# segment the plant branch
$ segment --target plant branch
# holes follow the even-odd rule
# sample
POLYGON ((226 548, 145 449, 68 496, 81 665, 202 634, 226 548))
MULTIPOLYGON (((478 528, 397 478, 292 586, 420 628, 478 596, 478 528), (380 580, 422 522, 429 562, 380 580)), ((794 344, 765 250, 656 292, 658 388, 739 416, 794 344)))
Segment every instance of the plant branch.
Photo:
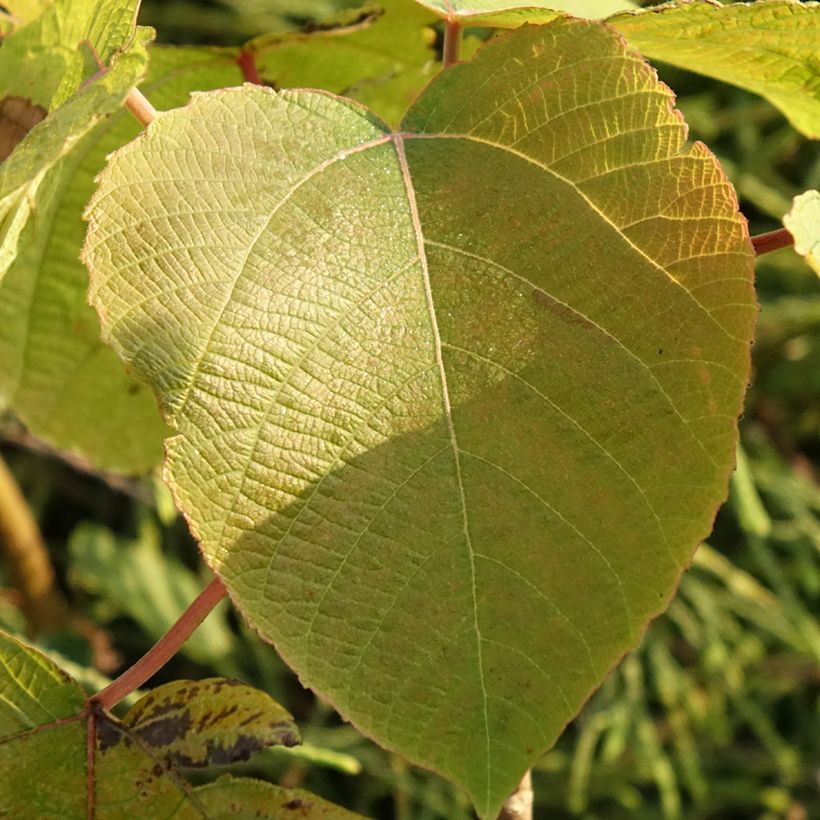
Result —
POLYGON ((65 624, 68 613, 68 605, 56 584, 55 574, 50 556, 35 519, 15 479, 4 460, 0 459, 0 547, 8 560, 12 577, 22 597, 22 609, 34 633, 47 632, 65 624))
POLYGON ((109 709, 148 680, 174 656, 194 631, 227 593, 219 578, 215 577, 194 600, 180 617, 149 651, 132 666, 105 688, 90 699, 93 704, 105 709, 109 709))
POLYGON ((794 239, 785 227, 777 230, 771 231, 751 238, 752 243, 757 256, 794 245, 794 239))
POLYGON ((158 113, 144 95, 136 88, 132 88, 129 92, 124 102, 125 106, 129 111, 140 123, 144 128, 156 119, 158 113))
POLYGON ((462 27, 458 20, 448 18, 445 22, 445 26, 443 50, 443 64, 445 68, 450 66, 459 61, 462 37, 462 27))
POLYGON ((258 71, 255 60, 255 53, 246 49, 242 49, 238 55, 236 61, 242 73, 243 77, 246 82, 258 85, 265 85, 258 71))
POLYGON ((500 814, 498 820, 532 820, 533 816, 533 803, 534 795, 532 787, 531 771, 528 770, 519 785, 510 797, 505 801, 500 814))

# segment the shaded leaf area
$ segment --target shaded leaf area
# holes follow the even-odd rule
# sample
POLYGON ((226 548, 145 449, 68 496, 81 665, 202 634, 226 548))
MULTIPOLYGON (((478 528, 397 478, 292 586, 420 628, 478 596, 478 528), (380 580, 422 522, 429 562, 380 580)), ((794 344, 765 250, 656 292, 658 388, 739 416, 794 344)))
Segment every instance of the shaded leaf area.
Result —
POLYGON ((696 544, 708 533, 731 471, 756 309, 751 286, 752 249, 731 188, 705 148, 685 145, 685 126, 649 67, 601 26, 564 19, 504 36, 433 81, 394 135, 359 107, 323 94, 251 88, 198 95, 185 111, 168 113, 112 159, 92 204, 86 255, 106 338, 156 389, 176 436, 168 441, 168 476, 208 559, 252 625, 272 641, 302 678, 377 741, 465 786, 483 817, 495 816, 506 795, 670 598, 696 544))
POLYGON ((820 191, 810 190, 794 198, 792 208, 783 218, 784 225, 794 238, 796 252, 804 256, 807 263, 820 275, 820 191))
POLYGON ((377 4, 371 3, 355 13, 329 19, 306 32, 264 35, 247 44, 245 51, 253 57, 261 78, 277 88, 298 87, 320 88, 356 99, 367 105, 392 125, 397 123, 417 96, 439 68, 433 46, 435 35, 430 27, 437 18, 409 0, 381 0, 377 4))
POLYGON ((752 3, 738 3, 724 6, 699 0, 695 2, 656 7, 630 16, 618 16, 607 21, 627 37, 629 43, 651 58, 730 83, 763 96, 779 109, 800 132, 814 139, 820 138, 820 66, 817 56, 820 51, 820 3, 791 0, 764 0, 752 3))
POLYGON ((541 0, 516 2, 509 0, 416 0, 423 6, 428 8, 439 16, 452 21, 458 21, 464 25, 506 28, 514 28, 526 23, 539 24, 551 21, 562 12, 581 18, 592 19, 603 18, 621 11, 635 9, 637 4, 629 0, 541 0))
POLYGON ((119 106, 130 88, 144 76, 146 64, 145 46, 151 35, 150 30, 135 30, 136 1, 120 3, 109 0, 58 0, 40 15, 5 38, 0 53, 0 101, 12 95, 49 110, 49 115, 29 132, 0 167, 0 280, 14 259, 21 240, 21 233, 35 211, 41 193, 40 187, 49 170, 74 148, 79 140, 108 114, 119 106), (94 51, 111 69, 102 75, 92 55, 94 51))
POLYGON ((0 765, 15 776, 0 778, 0 806, 8 816, 88 820, 123 817, 132 812, 135 817, 223 818, 227 816, 277 818, 351 818, 355 816, 303 792, 294 792, 251 780, 226 778, 196 789, 182 775, 178 767, 224 765, 246 759, 257 750, 276 744, 292 745, 299 742, 297 730, 289 714, 266 694, 233 680, 178 681, 161 686, 141 698, 120 720, 90 704, 79 686, 44 655, 7 634, 0 631, 0 765), (48 761, 48 777, 43 777, 44 761, 48 761))
MULTIPOLYGON (((176 558, 163 553, 156 530, 143 526, 136 539, 119 538, 107 528, 90 522, 79 526, 71 535, 69 541, 69 579, 75 589, 83 589, 100 597, 96 620, 107 623, 124 614, 133 619, 151 640, 157 641, 176 621, 202 588, 204 581, 176 558)), ((186 642, 180 652, 202 664, 209 664, 223 675, 234 675, 238 671, 230 656, 234 650, 233 635, 227 623, 227 602, 223 602, 214 609, 186 642)))
MULTIPOLYGON (((106 155, 138 134, 141 129, 128 112, 119 110, 82 140, 75 151, 45 178, 38 195, 37 218, 28 224, 22 234, 21 250, 0 286, 0 394, 31 431, 54 446, 75 452, 99 468, 131 473, 147 471, 162 459, 161 443, 167 429, 160 418, 152 391, 128 374, 115 354, 99 340, 99 321, 87 302, 87 273, 79 258, 85 227, 80 216, 95 186, 94 179, 104 164, 106 155)), ((159 108, 183 105, 191 90, 215 88, 243 81, 232 55, 216 49, 152 48, 150 74, 142 89, 159 108)))

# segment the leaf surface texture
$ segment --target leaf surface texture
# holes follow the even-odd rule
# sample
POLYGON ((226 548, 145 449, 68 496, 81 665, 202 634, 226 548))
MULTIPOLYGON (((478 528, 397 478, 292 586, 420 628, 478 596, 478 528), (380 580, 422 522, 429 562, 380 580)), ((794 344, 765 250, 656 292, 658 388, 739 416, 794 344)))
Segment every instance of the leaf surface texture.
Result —
POLYGON ((376 740, 464 785, 482 817, 493 817, 526 768, 549 746, 622 654, 635 646, 649 618, 662 611, 727 490, 755 315, 751 246, 730 185, 705 147, 685 145, 685 126, 649 67, 604 26, 563 19, 499 37, 468 63, 441 73, 393 133, 359 105, 320 92, 276 92, 254 87, 197 95, 187 109, 162 114, 140 139, 113 156, 89 209, 90 227, 85 253, 104 333, 129 364, 154 386, 175 436, 167 444, 167 476, 209 560, 252 625, 273 642, 302 679, 376 740))

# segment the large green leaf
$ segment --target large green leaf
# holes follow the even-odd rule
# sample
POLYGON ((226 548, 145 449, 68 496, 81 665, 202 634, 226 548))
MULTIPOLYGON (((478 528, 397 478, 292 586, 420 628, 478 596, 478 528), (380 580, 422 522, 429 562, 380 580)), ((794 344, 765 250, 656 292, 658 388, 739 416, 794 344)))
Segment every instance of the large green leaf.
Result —
POLYGON ((261 77, 276 87, 312 87, 345 94, 366 104, 390 123, 397 123, 438 68, 433 47, 435 36, 430 26, 435 20, 434 16, 410 0, 379 0, 378 5, 371 4, 363 9, 360 22, 352 28, 340 19, 338 26, 329 23, 308 33, 280 34, 260 37, 247 45, 246 52, 253 55, 261 77))
POLYGON ((780 110, 799 131, 816 140, 820 137, 820 3, 791 0, 761 0, 750 4, 739 3, 723 6, 715 2, 690 2, 654 8, 632 15, 618 16, 608 21, 626 36, 629 42, 648 57, 724 81, 762 95, 780 110))
POLYGON ((114 154, 89 209, 90 226, 85 253, 104 334, 130 365, 154 385, 175 436, 167 443, 167 475, 208 559, 249 621, 275 644, 304 680, 377 741, 454 779, 469 791, 482 817, 492 817, 525 770, 554 740, 619 657, 636 644, 648 619, 665 608, 697 543, 707 534, 731 471, 756 309, 752 286, 752 249, 732 189, 703 145, 685 146, 685 126, 653 71, 605 26, 563 19, 503 36, 435 80, 393 134, 363 108, 327 94, 248 88, 197 95, 187 109, 162 114, 140 139, 114 154))
POLYGON ((783 221, 785 226, 794 238, 796 251, 803 256, 811 267, 820 275, 820 191, 810 190, 794 198, 792 209, 784 217, 783 221))
POLYGON ((525 23, 536 24, 550 21, 562 11, 577 17, 593 19, 605 17, 621 11, 634 9, 637 5, 631 0, 521 0, 517 1, 513 0, 416 0, 421 4, 443 18, 459 22, 464 25, 514 28, 525 23))
POLYGON ((37 209, 42 194, 40 187, 51 169, 64 158, 93 127, 119 106, 131 87, 144 76, 146 65, 145 45, 153 34, 149 29, 135 30, 133 21, 138 1, 118 2, 111 0, 58 0, 33 21, 4 39, 0 55, 0 101, 10 96, 27 100, 50 111, 50 115, 33 128, 0 167, 0 280, 14 259, 21 242, 21 233, 37 209), (111 68, 101 75, 92 57, 92 50, 111 68))
MULTIPOLYGON (((160 418, 153 395, 126 372, 116 355, 100 341, 98 317, 87 304, 87 273, 79 258, 85 228, 80 216, 94 188, 94 178, 104 165, 106 155, 132 138, 141 130, 130 114, 121 109, 87 135, 77 149, 43 181, 37 209, 38 219, 30 222, 22 234, 21 251, 0 285, 0 393, 33 433, 57 447, 77 452, 101 468, 129 472, 145 471, 162 460, 161 442, 167 430, 160 418)), ((159 107, 183 105, 192 89, 211 89, 242 82, 232 53, 206 49, 156 48, 151 51, 151 71, 143 89, 159 107)))
POLYGON ((219 780, 208 786, 193 788, 180 773, 178 766, 222 765, 243 760, 266 745, 298 743, 298 733, 290 716, 269 696, 234 680, 174 681, 143 696, 121 720, 89 704, 81 688, 43 654, 0 631, 0 764, 6 776, 0 779, 0 811, 8 817, 65 820, 117 820, 126 817, 222 818, 227 816, 281 818, 294 801, 304 801, 304 818, 354 818, 351 814, 310 795, 244 779, 219 780), (273 806, 266 812, 260 799, 264 794, 273 806))

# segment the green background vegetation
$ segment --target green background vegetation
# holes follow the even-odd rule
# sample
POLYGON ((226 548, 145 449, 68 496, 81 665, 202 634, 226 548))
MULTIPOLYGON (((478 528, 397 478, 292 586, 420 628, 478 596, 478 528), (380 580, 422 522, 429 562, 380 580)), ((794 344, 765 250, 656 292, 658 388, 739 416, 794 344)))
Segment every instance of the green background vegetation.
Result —
MULTIPOLYGON (((820 607, 820 281, 795 253, 785 250, 759 260, 756 277, 761 308, 738 469, 708 545, 701 549, 668 613, 651 625, 641 646, 621 664, 534 772, 537 818, 820 818, 820 632, 816 617, 820 607)), ((99 475, 53 456, 7 415, 0 426, 2 452, 24 490, 48 545, 65 595, 94 629, 61 628, 37 641, 90 690, 145 651, 176 618, 204 582, 197 550, 159 480, 132 481, 99 475)), ((307 789, 368 816, 407 819, 472 817, 467 799, 440 778, 410 766, 366 740, 299 685, 293 674, 223 605, 154 681, 214 675, 235 676, 272 694, 291 710, 301 727, 306 746, 296 750, 270 749, 235 770, 307 789)), ((767 103, 748 93, 680 71, 660 68, 660 76, 673 88, 695 139, 701 139, 717 154, 736 188, 753 234, 776 228, 796 193, 820 186, 820 154, 767 103)), ((145 2, 139 22, 157 27, 160 42, 235 45, 265 31, 294 30, 345 5, 333 0, 236 0, 221 2, 145 2)), ((5 568, 0 564, 0 627, 25 634, 27 628, 5 568)))

